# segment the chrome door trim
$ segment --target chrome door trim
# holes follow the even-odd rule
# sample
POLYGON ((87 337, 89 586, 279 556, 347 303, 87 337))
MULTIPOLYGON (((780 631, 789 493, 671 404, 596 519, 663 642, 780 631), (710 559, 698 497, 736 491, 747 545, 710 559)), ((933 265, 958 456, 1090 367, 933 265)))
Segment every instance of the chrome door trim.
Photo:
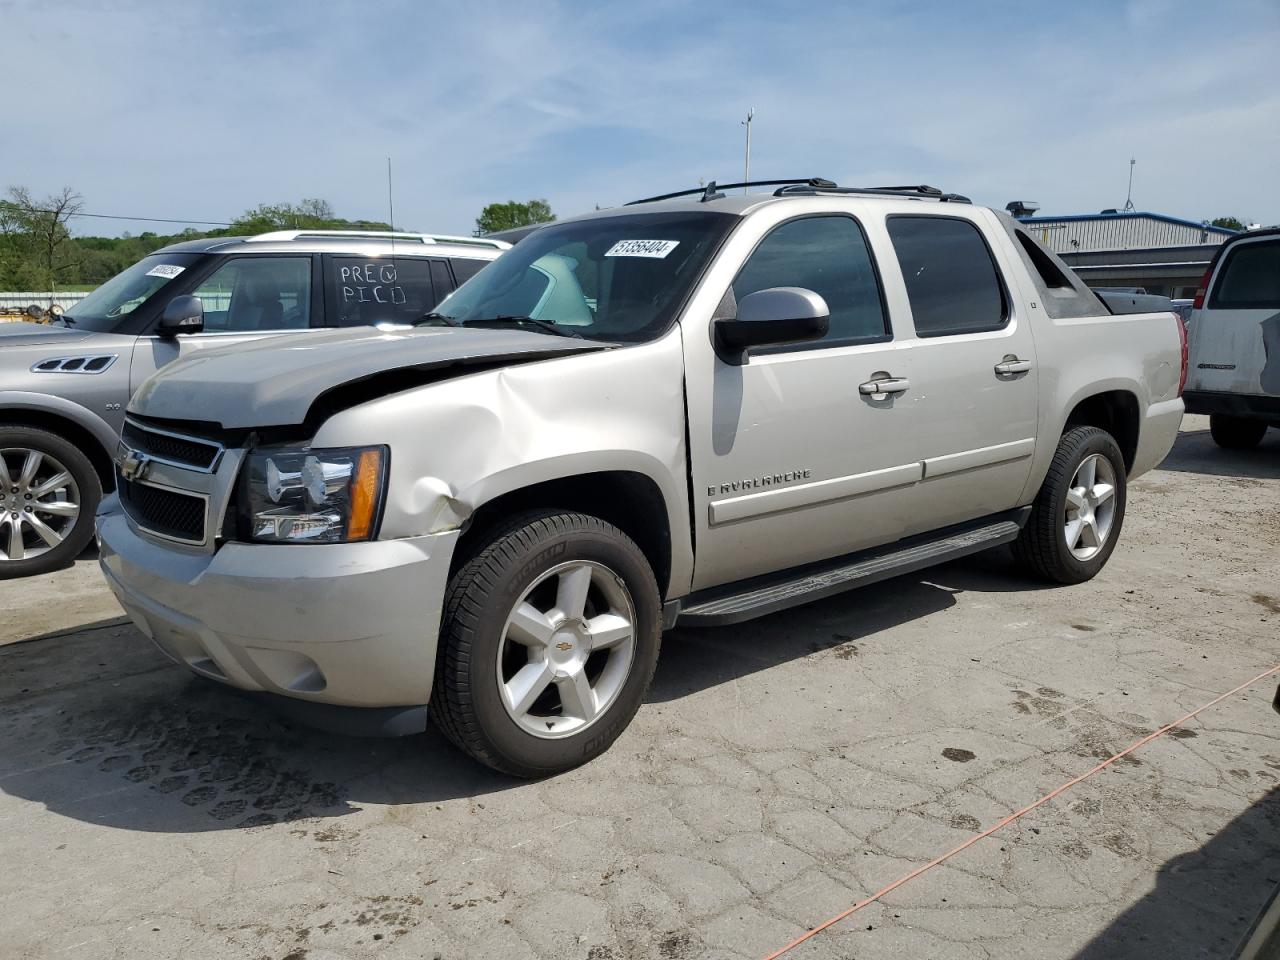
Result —
POLYGON ((823 480, 716 501, 709 504, 709 524, 713 526, 786 510, 813 506, 920 482, 924 475, 924 466, 921 461, 868 472, 823 480))
POLYGON ((1034 453, 1035 441, 1033 437, 1020 440, 984 447, 947 455, 924 459, 924 478, 927 479, 985 466, 1008 462, 1029 457, 1034 453))

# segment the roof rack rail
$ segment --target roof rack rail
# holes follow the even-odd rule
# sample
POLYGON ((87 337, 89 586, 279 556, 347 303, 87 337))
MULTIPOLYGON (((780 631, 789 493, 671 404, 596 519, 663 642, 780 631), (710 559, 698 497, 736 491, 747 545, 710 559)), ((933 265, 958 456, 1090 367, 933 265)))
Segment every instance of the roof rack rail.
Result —
POLYGON ((479 246, 498 249, 507 249, 511 245, 503 240, 448 235, 387 231, 310 229, 296 229, 267 232, 247 238, 247 242, 279 242, 315 238, 338 238, 392 240, 427 244, 444 243, 479 246))
POLYGON ((686 196, 701 194, 701 203, 723 198, 724 194, 718 192, 725 189, 746 188, 757 186, 807 186, 815 189, 822 188, 835 188, 836 184, 832 181, 818 177, 802 179, 746 181, 720 184, 713 180, 701 187, 631 201, 625 205, 633 205, 661 201, 686 196))
POLYGON ((941 202, 971 203, 970 198, 956 193, 946 193, 938 188, 927 185, 890 186, 870 187, 842 187, 834 185, 810 185, 801 184, 783 186, 774 192, 775 197, 802 195, 840 194, 904 197, 914 199, 932 199, 941 202))

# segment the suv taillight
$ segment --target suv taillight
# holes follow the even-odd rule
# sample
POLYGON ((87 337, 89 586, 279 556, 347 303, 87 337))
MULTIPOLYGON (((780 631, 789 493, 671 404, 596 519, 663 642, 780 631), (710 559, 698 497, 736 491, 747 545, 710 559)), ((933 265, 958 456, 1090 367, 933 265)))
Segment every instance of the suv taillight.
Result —
POLYGON ((1212 275, 1213 269, 1212 264, 1209 269, 1205 272, 1200 281, 1194 297, 1193 309, 1199 310, 1203 308, 1208 286, 1212 275))
MULTIPOLYGON (((1177 395, 1181 397, 1188 377, 1189 359, 1189 347, 1186 326, 1179 315, 1173 314, 1174 319, 1178 332, 1180 344, 1180 351, 1181 369, 1177 395)), ((1202 300, 1202 295, 1197 295, 1197 304, 1202 300)))

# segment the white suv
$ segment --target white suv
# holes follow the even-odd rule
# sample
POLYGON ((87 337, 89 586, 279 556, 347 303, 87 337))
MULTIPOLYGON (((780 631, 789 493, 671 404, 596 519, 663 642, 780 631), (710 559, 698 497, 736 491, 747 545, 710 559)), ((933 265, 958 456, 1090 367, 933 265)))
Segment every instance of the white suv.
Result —
POLYGON ((1189 370, 1185 396, 1187 412, 1209 414, 1213 439, 1222 447, 1239 449, 1252 448, 1262 441, 1269 425, 1280 427, 1280 227, 1246 232, 1223 243, 1198 290, 1189 327, 1189 370))

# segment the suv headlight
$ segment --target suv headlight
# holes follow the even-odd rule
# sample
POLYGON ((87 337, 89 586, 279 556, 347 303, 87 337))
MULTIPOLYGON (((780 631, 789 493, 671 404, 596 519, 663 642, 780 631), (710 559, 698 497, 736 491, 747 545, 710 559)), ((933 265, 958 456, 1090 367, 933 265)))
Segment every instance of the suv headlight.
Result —
POLYGON ((314 449, 294 448, 263 449, 248 455, 243 475, 242 520, 250 540, 264 542, 334 543, 370 540, 375 535, 383 498, 388 453, 386 447, 314 449))

